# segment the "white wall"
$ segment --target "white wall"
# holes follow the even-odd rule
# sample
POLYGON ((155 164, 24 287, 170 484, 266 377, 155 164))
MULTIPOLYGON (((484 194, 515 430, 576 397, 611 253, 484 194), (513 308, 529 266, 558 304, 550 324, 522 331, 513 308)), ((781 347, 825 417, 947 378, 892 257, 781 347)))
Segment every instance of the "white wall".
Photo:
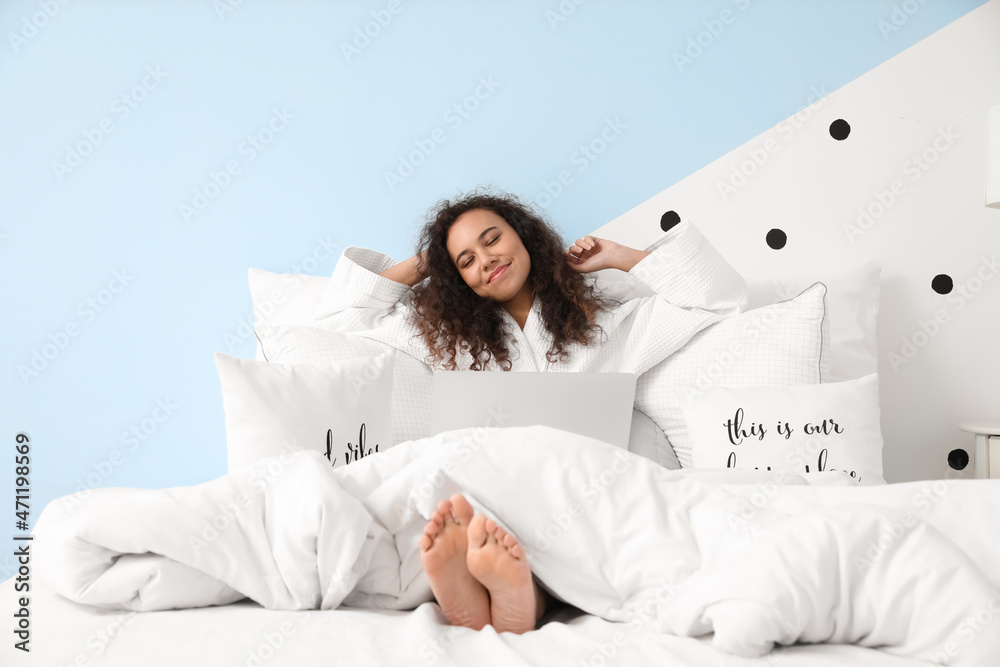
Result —
MULTIPOLYGON (((698 226, 721 252, 748 278, 853 268, 874 257, 883 261, 878 324, 879 365, 885 476, 888 482, 932 478, 949 474, 947 453, 959 447, 974 455, 972 435, 957 430, 957 423, 975 418, 1000 420, 1000 210, 984 207, 987 109, 1000 103, 1000 1, 994 0, 970 13, 629 211, 593 233, 641 247, 658 236, 661 213, 672 209, 698 226), (770 249, 764 238, 773 227, 783 230, 789 239, 783 250, 770 249), (840 118, 851 126, 849 137, 839 141, 831 137, 830 124, 840 118), (953 278, 951 294, 939 294, 930 285, 938 274, 953 278), (872 218, 859 220, 859 209, 870 209, 872 218), (722 184, 738 185, 729 191, 722 184)), ((961 474, 972 477, 972 463, 961 474)))

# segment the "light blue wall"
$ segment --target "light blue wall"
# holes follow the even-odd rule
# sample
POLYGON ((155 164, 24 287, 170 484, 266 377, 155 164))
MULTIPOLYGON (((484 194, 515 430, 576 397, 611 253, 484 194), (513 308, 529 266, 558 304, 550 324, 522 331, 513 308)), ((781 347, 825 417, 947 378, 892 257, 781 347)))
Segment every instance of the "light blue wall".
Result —
POLYGON ((984 2, 855 1, 561 2, 239 2, 157 2, 49 2, 5 1, 0 8, 5 43, 0 46, 0 278, 3 282, 2 453, 2 486, 12 497, 14 436, 23 430, 32 438, 32 523, 49 499, 77 490, 90 477, 104 486, 163 487, 198 483, 226 473, 225 433, 214 351, 252 358, 253 340, 232 343, 241 319, 249 318, 248 267, 329 275, 343 246, 371 246, 402 260, 411 254, 420 217, 438 199, 487 182, 535 200, 564 169, 574 178, 556 197, 539 199, 568 241, 588 233, 814 101, 895 55, 984 2), (384 174, 437 130, 444 139, 412 174, 391 189, 384 174), (182 209, 232 160, 240 169, 202 211, 185 219, 182 209), (591 163, 577 151, 600 134, 609 118, 620 125, 615 141, 591 163), (342 47, 375 18, 392 19, 358 52, 345 57, 342 47), (261 151, 244 143, 271 123, 276 109, 291 116, 261 151), (447 111, 478 91, 478 107, 459 125, 447 111), (60 168, 72 147, 96 143, 76 167, 60 168), (122 436, 145 421, 150 434, 130 449, 122 436), (21 377, 36 353, 52 356, 36 376, 21 377), (700 38, 705 47, 679 67, 675 57, 700 38), (161 424, 152 419, 161 399, 177 406, 161 424))

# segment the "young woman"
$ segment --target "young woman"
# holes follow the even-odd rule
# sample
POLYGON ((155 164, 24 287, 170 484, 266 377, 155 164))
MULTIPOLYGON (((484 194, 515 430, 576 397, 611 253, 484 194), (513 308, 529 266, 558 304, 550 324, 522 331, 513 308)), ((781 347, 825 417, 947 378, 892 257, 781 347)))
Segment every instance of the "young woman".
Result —
MULTIPOLYGON (((443 200, 429 213, 414 256, 398 264, 384 254, 358 247, 346 247, 325 292, 317 316, 317 325, 382 341, 439 369, 477 370, 642 373, 673 352, 706 326, 743 310, 748 302, 746 283, 689 222, 678 223, 644 251, 588 235, 567 248, 556 231, 513 195, 476 192, 454 200, 443 200), (603 269, 620 269, 650 287, 656 295, 617 302, 604 298, 583 275, 603 269)), ((524 551, 515 538, 482 515, 475 515, 467 500, 458 493, 439 505, 419 542, 424 566, 434 595, 450 623, 478 629, 492 623, 497 633, 530 631, 544 612, 548 598, 534 581, 524 551)))

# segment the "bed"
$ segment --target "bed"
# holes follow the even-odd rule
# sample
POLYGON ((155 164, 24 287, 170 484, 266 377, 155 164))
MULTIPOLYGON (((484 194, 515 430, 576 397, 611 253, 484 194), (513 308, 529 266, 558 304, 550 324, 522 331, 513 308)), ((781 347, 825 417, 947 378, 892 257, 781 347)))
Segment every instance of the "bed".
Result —
POLYGON ((859 487, 836 471, 806 476, 759 471, 667 470, 652 461, 570 432, 536 426, 451 431, 398 446, 351 469, 333 469, 318 451, 267 459, 202 485, 151 490, 105 489, 51 503, 36 523, 32 576, 46 584, 32 597, 32 659, 45 665, 94 664, 307 664, 323 660, 338 664, 611 664, 758 665, 916 664, 940 654, 956 665, 977 665, 1000 648, 990 625, 1000 613, 1000 564, 994 557, 997 539, 988 534, 1000 509, 1000 484, 990 480, 939 481, 859 487), (449 627, 429 597, 415 542, 439 496, 460 488, 476 508, 522 537, 537 575, 564 604, 552 610, 537 631, 518 636, 449 627), (540 493, 511 495, 511 488, 533 471, 552 481, 540 493), (226 502, 245 493, 250 499, 234 512, 226 502), (586 511, 574 513, 574 498, 586 511), (570 468, 558 482, 553 473, 570 468))
MULTIPOLYGON (((629 451, 558 429, 488 426, 427 435, 428 370, 399 354, 389 362, 378 344, 314 329, 309 321, 325 279, 250 271, 259 360, 217 360, 225 401, 230 474, 200 485, 157 490, 101 489, 73 494, 51 502, 34 528, 29 654, 5 642, 0 663, 50 665, 301 665, 638 664, 717 665, 987 665, 1000 650, 1000 563, 997 559, 1000 481, 944 480, 886 485, 882 479, 874 331, 879 266, 872 263, 845 274, 751 283, 756 308, 707 328, 676 354, 640 377, 629 451), (537 577, 562 602, 525 635, 450 627, 431 598, 414 544, 436 501, 458 490, 478 509, 523 539, 537 577), (753 406, 760 423, 785 422, 749 455, 706 427, 734 414, 733 406, 753 406), (353 402, 342 407, 346 415, 368 410, 360 433, 353 422, 341 433, 311 420, 309 402, 345 396, 349 386, 353 402), (310 432, 327 430, 327 446, 297 447, 291 423, 310 432), (511 494, 511 489, 536 475, 553 482, 535 494, 511 494), (349 441, 348 465, 334 466, 331 442, 349 441), (833 424, 812 419, 818 405, 833 424), (271 298, 282 307, 261 308, 271 298)), ((633 297, 640 286, 608 283, 607 291, 633 297)), ((12 578, 3 583, 4 600, 18 600, 12 578)))

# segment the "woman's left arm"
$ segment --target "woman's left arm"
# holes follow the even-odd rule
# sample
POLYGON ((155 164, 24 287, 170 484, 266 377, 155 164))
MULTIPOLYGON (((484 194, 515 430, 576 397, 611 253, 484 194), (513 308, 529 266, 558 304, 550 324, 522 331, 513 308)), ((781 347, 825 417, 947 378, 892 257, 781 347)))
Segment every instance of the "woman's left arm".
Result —
POLYGON ((571 247, 566 259, 570 266, 581 272, 610 268, 622 269, 655 291, 655 296, 630 299, 616 309, 602 325, 612 337, 608 345, 585 352, 580 371, 642 373, 684 345, 694 334, 726 317, 742 312, 749 302, 746 282, 707 241, 697 229, 685 221, 672 228, 662 237, 642 251, 586 236, 571 247))
POLYGON ((744 311, 749 301, 746 282, 704 237, 696 227, 685 221, 676 225, 644 250, 635 249, 604 239, 585 237, 570 247, 565 257, 570 266, 579 272, 589 272, 610 268, 621 270, 644 283, 660 297, 679 308, 703 310, 725 316, 744 311))
POLYGON ((628 273, 647 285, 660 296, 676 306, 704 310, 725 316, 737 314, 745 310, 749 302, 746 282, 706 239, 696 227, 685 221, 676 225, 646 249, 649 254, 630 268, 628 273))

